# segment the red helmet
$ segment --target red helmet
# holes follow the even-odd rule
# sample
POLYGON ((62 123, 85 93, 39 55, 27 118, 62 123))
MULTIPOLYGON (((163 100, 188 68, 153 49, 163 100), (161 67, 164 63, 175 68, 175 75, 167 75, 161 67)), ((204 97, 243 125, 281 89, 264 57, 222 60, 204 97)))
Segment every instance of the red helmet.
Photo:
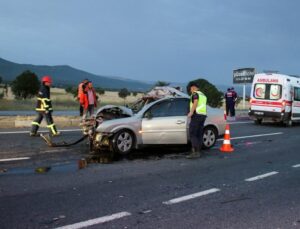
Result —
POLYGON ((50 76, 45 76, 42 78, 42 82, 45 83, 45 82, 52 83, 52 80, 50 76))

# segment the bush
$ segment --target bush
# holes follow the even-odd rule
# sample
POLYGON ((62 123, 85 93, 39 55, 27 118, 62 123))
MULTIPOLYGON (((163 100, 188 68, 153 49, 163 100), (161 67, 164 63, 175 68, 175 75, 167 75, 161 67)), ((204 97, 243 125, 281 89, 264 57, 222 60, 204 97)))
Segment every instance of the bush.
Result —
POLYGON ((74 98, 77 97, 78 93, 78 88, 76 87, 72 87, 70 86, 68 87, 64 90, 68 93, 72 94, 74 98))
POLYGON ((101 94, 99 95, 104 95, 105 94, 105 90, 103 88, 99 87, 95 88, 96 93, 101 94))

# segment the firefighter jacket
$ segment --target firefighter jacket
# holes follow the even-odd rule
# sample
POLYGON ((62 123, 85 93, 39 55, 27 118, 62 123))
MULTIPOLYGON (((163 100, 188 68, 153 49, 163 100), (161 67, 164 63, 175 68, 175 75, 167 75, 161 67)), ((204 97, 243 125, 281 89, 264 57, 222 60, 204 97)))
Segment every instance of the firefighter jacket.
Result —
POLYGON ((36 111, 52 111, 52 105, 50 97, 50 90, 49 86, 42 84, 39 91, 37 100, 36 111))

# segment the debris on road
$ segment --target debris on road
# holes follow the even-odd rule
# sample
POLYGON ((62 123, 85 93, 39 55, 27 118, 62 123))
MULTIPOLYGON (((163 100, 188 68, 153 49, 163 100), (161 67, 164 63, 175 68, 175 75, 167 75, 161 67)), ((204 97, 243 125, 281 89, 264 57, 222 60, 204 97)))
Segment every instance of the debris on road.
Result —
POLYGON ((7 169, 4 169, 0 168, 0 173, 4 173, 7 172, 7 169))
POLYGON ((51 169, 51 167, 39 167, 35 169, 35 172, 38 173, 46 173, 50 171, 51 169))
POLYGON ((78 162, 78 169, 82 169, 87 167, 87 162, 85 158, 81 158, 78 162))

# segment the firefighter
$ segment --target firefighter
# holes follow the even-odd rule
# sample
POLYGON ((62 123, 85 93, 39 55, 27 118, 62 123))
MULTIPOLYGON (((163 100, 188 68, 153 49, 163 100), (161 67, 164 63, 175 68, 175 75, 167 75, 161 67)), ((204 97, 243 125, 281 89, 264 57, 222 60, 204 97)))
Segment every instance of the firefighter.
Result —
POLYGON ((206 106, 207 102, 207 98, 200 90, 199 92, 199 87, 196 82, 195 84, 194 82, 190 84, 190 90, 191 94, 190 101, 190 112, 188 113, 188 117, 191 118, 189 126, 189 134, 192 146, 192 152, 186 157, 191 159, 194 158, 198 158, 202 156, 201 149, 203 141, 203 131, 204 125, 207 115, 207 111, 206 106))
POLYGON ((50 76, 44 76, 42 79, 42 83, 38 94, 36 110, 37 111, 37 115, 36 119, 32 122, 32 128, 30 134, 30 136, 38 136, 37 133, 38 130, 41 122, 45 116, 47 122, 47 126, 50 130, 50 131, 53 137, 54 136, 60 135, 60 132, 58 132, 52 118, 52 105, 50 97, 50 87, 52 83, 52 80, 50 76))

